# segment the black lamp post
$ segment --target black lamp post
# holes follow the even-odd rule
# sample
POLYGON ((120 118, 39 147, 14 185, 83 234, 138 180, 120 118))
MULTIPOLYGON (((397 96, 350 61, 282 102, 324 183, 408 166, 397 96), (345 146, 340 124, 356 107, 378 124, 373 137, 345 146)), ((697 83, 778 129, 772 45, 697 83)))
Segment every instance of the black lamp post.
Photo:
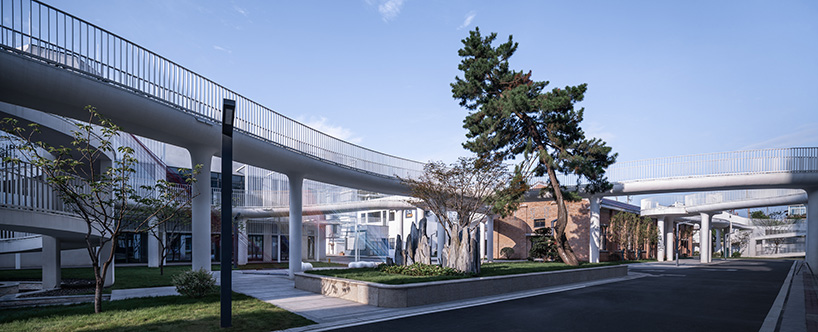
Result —
POLYGON ((223 101, 222 144, 222 153, 221 157, 222 165, 222 188, 221 205, 222 209, 221 218, 221 267, 220 271, 221 279, 221 328, 231 327, 232 323, 232 269, 231 262, 233 245, 232 232, 232 145, 233 124, 235 117, 235 100, 225 99, 223 101))

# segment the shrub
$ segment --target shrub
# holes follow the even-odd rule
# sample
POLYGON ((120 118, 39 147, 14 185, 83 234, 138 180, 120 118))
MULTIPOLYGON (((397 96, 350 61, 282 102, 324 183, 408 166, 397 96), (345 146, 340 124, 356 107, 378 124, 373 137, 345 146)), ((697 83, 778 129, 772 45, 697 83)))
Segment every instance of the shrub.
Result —
POLYGON ((731 255, 732 258, 740 258, 742 254, 740 253, 742 252, 733 252, 731 255))
POLYGON ((386 273, 398 274, 414 276, 452 276, 463 275, 463 273, 459 272, 452 268, 435 265, 430 265, 419 263, 415 263, 409 266, 395 265, 390 265, 382 264, 378 267, 380 271, 386 273))
POLYGON ((189 271, 173 276, 172 282, 178 292, 183 295, 194 298, 199 298, 215 292, 217 288, 215 279, 210 272, 201 269, 197 271, 189 271))
POLYGON ((510 259, 514 254, 515 252, 513 248, 509 247, 505 247, 500 250, 501 255, 503 255, 506 259, 510 259))
POLYGON ((722 253, 720 252, 716 252, 712 254, 712 257, 715 258, 722 258, 722 253))
POLYGON ((546 227, 547 228, 541 228, 536 230, 537 236, 533 238, 531 249, 529 251, 529 258, 541 258, 545 261, 552 261, 561 262, 561 259, 558 254, 557 247, 551 232, 550 228, 546 227))

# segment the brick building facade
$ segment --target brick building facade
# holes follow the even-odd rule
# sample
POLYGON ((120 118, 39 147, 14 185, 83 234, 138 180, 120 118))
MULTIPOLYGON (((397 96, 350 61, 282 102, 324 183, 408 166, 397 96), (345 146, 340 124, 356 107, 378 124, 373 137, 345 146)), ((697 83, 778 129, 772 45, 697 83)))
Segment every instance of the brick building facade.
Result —
MULTIPOLYGON (((513 249, 514 253, 509 259, 527 259, 529 251, 532 246, 532 240, 536 235, 535 230, 544 227, 552 227, 557 217, 557 209, 556 202, 552 200, 528 200, 520 204, 518 210, 511 216, 494 221, 494 249, 493 258, 506 258, 501 253, 502 249, 508 247, 513 249)), ((577 202, 566 202, 569 218, 566 233, 569 243, 580 261, 589 261, 589 255, 590 203, 588 199, 577 202)), ((640 207, 608 199, 602 199, 600 206, 600 224, 601 228, 600 251, 600 261, 618 260, 621 254, 619 246, 609 233, 608 228, 611 218, 620 211, 635 213, 640 213, 640 207)), ((656 245, 644 248, 650 257, 656 258, 656 245)))

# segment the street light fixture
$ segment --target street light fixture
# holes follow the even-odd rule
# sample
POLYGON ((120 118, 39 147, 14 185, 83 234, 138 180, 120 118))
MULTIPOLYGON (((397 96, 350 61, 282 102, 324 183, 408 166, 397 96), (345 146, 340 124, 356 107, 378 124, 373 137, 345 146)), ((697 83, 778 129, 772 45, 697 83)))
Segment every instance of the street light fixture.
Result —
POLYGON ((221 205, 222 209, 221 220, 221 256, 220 269, 221 283, 221 328, 231 327, 232 323, 232 270, 231 262, 233 245, 232 216, 232 145, 233 126, 235 117, 235 108, 236 104, 234 100, 224 99, 223 104, 222 139, 222 153, 221 157, 222 163, 222 190, 221 205))

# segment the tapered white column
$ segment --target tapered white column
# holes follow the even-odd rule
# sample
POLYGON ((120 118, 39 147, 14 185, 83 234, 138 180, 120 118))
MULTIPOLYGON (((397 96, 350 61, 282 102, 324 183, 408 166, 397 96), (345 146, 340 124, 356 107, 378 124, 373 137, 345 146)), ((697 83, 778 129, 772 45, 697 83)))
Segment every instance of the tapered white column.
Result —
MULTIPOLYGON (((806 190, 808 195, 807 214, 807 220, 806 255, 805 259, 814 272, 818 269, 818 188, 811 188, 806 190)), ((755 243, 750 243, 751 247, 755 247, 755 243)))
POLYGON ((666 250, 665 248, 666 244, 666 240, 664 235, 665 233, 665 216, 659 216, 656 222, 657 222, 658 241, 657 246, 657 261, 661 262, 665 260, 665 254, 666 250))
POLYGON ((674 229, 675 225, 674 222, 674 218, 669 216, 665 216, 664 220, 665 224, 665 233, 664 235, 665 239, 665 243, 666 257, 669 262, 675 259, 674 254, 677 246, 677 242, 674 236, 674 229))
MULTIPOLYGON (((159 229, 152 229, 146 234, 147 238, 148 263, 148 267, 154 268, 159 267, 161 259, 162 254, 160 248, 160 241, 165 241, 165 233, 160 231, 159 229), (158 235, 159 237, 155 236, 153 235, 158 235)), ((149 222, 151 227, 156 227, 156 219, 152 218, 149 222)))
POLYGON ((42 235, 42 289, 50 289, 59 288, 61 284, 61 241, 58 239, 50 236, 42 235))
POLYGON ((721 229, 715 229, 716 234, 715 237, 716 238, 716 242, 713 247, 713 252, 718 252, 722 250, 722 233, 721 229))
POLYGON ((238 221, 238 231, 236 232, 237 248, 237 265, 247 265, 248 259, 248 250, 249 240, 247 231, 246 226, 246 219, 242 219, 238 221))
POLYGON ((326 242, 327 244, 326 227, 329 225, 316 225, 317 233, 316 238, 317 236, 316 247, 317 245, 316 254, 316 261, 326 261, 326 242))
POLYGON ((711 232, 710 223, 711 215, 708 213, 700 213, 701 219, 701 225, 699 233, 700 237, 700 263, 710 263, 712 255, 711 232))
MULTIPOLYGON (((109 287, 113 285, 115 281, 115 260, 112 260, 105 274, 104 287, 109 287)), ((112 248, 113 240, 106 242, 100 250, 101 251, 99 264, 101 268, 104 264, 104 260, 111 255, 115 254, 111 252, 112 248)))
POLYGON ((594 263, 599 263, 600 230, 600 209, 601 197, 595 196, 589 197, 590 205, 590 218, 589 241, 589 262, 594 263))
POLYGON ((442 256, 442 255, 446 241, 446 236, 443 224, 437 216, 435 216, 435 220, 437 223, 438 242, 437 245, 438 258, 439 260, 442 256))
POLYGON ((480 254, 480 258, 483 259, 486 257, 486 246, 485 248, 486 240, 485 242, 486 236, 485 227, 485 223, 480 223, 479 226, 479 231, 481 239, 480 244, 479 242, 480 254))
POLYGON ((487 218, 486 231, 487 245, 486 252, 487 252, 486 256, 488 262, 493 262, 494 250, 494 218, 492 215, 488 215, 487 218))
POLYGON ((302 262, 302 198, 303 176, 299 175, 288 175, 289 183, 289 209, 290 213, 289 228, 289 277, 294 279, 294 273, 302 271, 301 260, 302 262))
MULTIPOLYGON (((212 148, 199 147, 199 148, 188 148, 193 166, 202 165, 200 171, 195 177, 196 181, 193 187, 193 194, 195 195, 191 203, 192 225, 191 223, 192 239, 192 270, 204 269, 206 271, 211 271, 211 205, 212 201, 211 178, 211 161, 216 149, 212 148)), ((222 259, 232 259, 229 257, 222 257, 222 259)))

